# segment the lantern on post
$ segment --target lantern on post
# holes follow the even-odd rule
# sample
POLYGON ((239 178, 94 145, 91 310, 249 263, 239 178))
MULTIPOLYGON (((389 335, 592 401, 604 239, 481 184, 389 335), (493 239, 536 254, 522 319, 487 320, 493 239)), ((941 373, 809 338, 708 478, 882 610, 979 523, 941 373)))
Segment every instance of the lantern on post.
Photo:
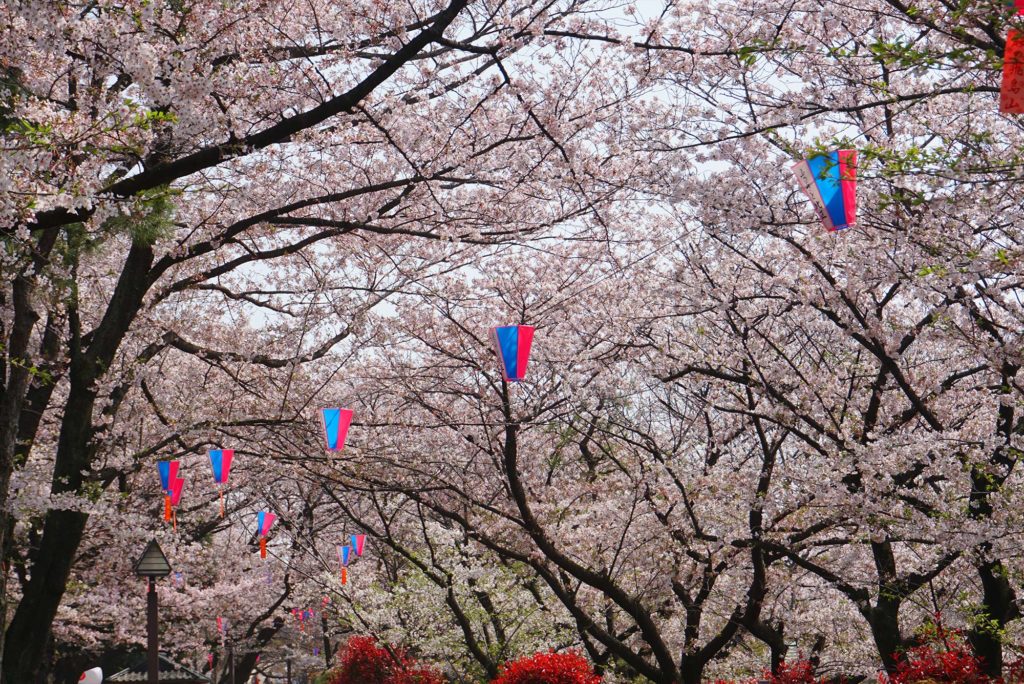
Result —
POLYGON ((148 684, 158 684, 159 653, 158 648, 158 603, 155 588, 155 579, 165 577, 171 573, 171 568, 157 541, 153 539, 149 543, 143 553, 134 566, 135 575, 147 578, 147 660, 148 684))

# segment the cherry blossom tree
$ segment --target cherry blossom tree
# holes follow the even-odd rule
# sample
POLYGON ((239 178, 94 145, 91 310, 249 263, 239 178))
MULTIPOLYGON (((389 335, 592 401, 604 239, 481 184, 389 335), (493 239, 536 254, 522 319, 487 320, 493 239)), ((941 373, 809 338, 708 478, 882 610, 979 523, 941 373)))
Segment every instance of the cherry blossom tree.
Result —
POLYGON ((242 677, 290 656, 312 666, 315 640, 325 661, 348 634, 368 634, 471 676, 495 677, 504 661, 555 647, 584 652, 609 681, 689 682, 777 671, 796 645, 825 676, 873 677, 879 667, 894 675, 902 651, 936 618, 963 629, 990 676, 998 676, 1020 638, 1020 338, 1019 122, 997 113, 998 70, 1012 11, 997 2, 690 2, 332 3, 105 0, 0 3, 0 179, 4 256, 0 478, 4 682, 34 681, 73 644, 122 650, 142 637, 125 626, 143 601, 124 581, 143 541, 157 533, 187 578, 161 590, 173 620, 165 639, 197 667, 213 649, 222 681, 227 672, 212 619, 228 616, 242 677), (858 225, 825 234, 786 168, 795 161, 836 146, 858 150, 858 225), (538 326, 527 379, 504 383, 486 337, 493 324, 538 326), (175 533, 162 524, 154 461, 177 457, 189 478, 175 533), (345 452, 325 455, 317 430, 317 409, 332 404, 357 413, 345 452), (222 518, 204 451, 234 447, 237 459, 222 518), (334 550, 358 528, 374 543, 342 586, 334 550), (255 556, 254 515, 261 509, 279 514, 266 563, 255 556), (320 625, 296 625, 289 611, 319 605, 320 625))

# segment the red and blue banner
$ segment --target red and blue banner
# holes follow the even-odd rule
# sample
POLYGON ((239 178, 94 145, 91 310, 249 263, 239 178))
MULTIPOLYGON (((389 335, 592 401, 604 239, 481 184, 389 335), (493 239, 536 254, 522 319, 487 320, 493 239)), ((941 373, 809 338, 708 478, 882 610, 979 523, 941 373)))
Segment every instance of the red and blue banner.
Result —
POLYGON ((325 408, 320 411, 324 433, 326 449, 330 451, 340 451, 344 449, 346 438, 353 416, 353 410, 339 408, 325 408))
POLYGON ((362 556, 365 544, 366 535, 358 534, 350 535, 352 540, 351 545, 357 556, 362 556))
POLYGON ((209 453, 214 479, 217 484, 227 484, 234 452, 232 449, 222 449, 218 450, 210 450, 209 453))
POLYGON ((179 467, 179 461, 158 461, 157 463, 161 484, 162 491, 169 494, 171 487, 171 481, 176 478, 179 467))
POLYGON ((184 479, 175 477, 170 481, 170 502, 172 507, 176 507, 179 505, 185 481, 184 479))
POLYGON ((535 328, 532 326, 520 325, 518 326, 499 326, 491 329, 491 339, 500 363, 503 379, 509 382, 518 382, 525 378, 535 328))
POLYGON ((839 231, 856 224, 856 150, 837 150, 796 163, 792 169, 803 191, 807 195, 826 228, 830 231, 839 231))
POLYGON ((267 551, 266 538, 277 516, 271 512, 259 511, 257 517, 257 533, 260 537, 259 541, 261 558, 265 559, 267 556, 267 551))
POLYGON ((277 516, 271 512, 259 511, 257 517, 257 532, 259 536, 266 537, 275 521, 277 516))

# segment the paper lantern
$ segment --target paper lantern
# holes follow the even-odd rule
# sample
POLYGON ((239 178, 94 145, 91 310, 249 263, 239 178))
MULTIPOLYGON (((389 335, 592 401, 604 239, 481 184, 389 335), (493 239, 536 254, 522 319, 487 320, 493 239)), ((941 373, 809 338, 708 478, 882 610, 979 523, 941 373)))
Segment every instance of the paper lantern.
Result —
POLYGON ((346 568, 349 563, 352 550, 352 547, 348 545, 340 546, 339 545, 338 550, 339 560, 342 566, 346 568))
POLYGON ((164 502, 164 521, 172 521, 171 484, 176 479, 179 468, 179 461, 157 461, 159 475, 161 483, 161 490, 165 493, 164 502))
POLYGON ((362 556, 365 544, 366 535, 362 535, 352 534, 351 537, 352 541, 351 545, 355 552, 357 556, 362 556))
POLYGON ((803 191, 808 197, 818 213, 820 219, 829 231, 843 230, 856 223, 856 150, 837 150, 826 154, 819 155, 797 163, 792 169, 803 191))
POLYGON ((172 507, 177 507, 180 503, 181 498, 185 481, 183 478, 175 478, 171 480, 170 495, 170 502, 172 507))
POLYGON ((97 667, 84 671, 80 677, 79 682, 82 684, 102 684, 103 678, 102 668, 97 667))
POLYGON ((180 465, 179 461, 158 461, 157 463, 161 484, 161 489, 166 492, 170 490, 170 482, 177 477, 178 470, 180 465))
POLYGON ((265 559, 267 555, 266 544, 266 537, 277 517, 274 513, 261 511, 257 515, 257 533, 260 538, 260 552, 261 558, 265 559))
POLYGON ((348 409, 338 408, 323 408, 321 412, 322 425, 324 432, 326 449, 330 451, 340 451, 344 449, 348 430, 352 421, 353 411, 348 409))
POLYGON ((510 382, 518 382, 525 378, 535 328, 533 326, 519 325, 517 326, 499 326, 491 329, 491 340, 498 358, 504 380, 510 382))
POLYGON ((209 451, 209 455, 215 481, 218 484, 223 485, 227 484, 234 452, 230 449, 214 450, 209 451))
POLYGON ((215 482, 218 486, 218 490, 220 502, 220 513, 223 518, 225 514, 223 487, 227 485, 234 451, 229 449, 223 450, 213 450, 209 451, 209 456, 214 477, 215 482))

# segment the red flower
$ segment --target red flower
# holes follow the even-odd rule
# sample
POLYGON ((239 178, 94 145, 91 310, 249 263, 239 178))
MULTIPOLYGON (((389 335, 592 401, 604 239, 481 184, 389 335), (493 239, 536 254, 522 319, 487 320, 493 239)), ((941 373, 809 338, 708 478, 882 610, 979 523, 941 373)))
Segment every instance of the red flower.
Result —
POLYGON ((340 653, 340 664, 332 672, 327 684, 444 684, 442 676, 430 668, 420 664, 400 649, 389 650, 379 646, 374 637, 356 636, 350 639, 340 653))
POLYGON ((813 664, 806 660, 798 660, 790 664, 784 661, 779 664, 778 672, 773 674, 769 671, 765 671, 764 678, 771 684, 815 684, 817 681, 814 676, 814 668, 813 664))
POLYGON ((981 661, 970 650, 967 646, 960 644, 952 644, 945 650, 937 650, 931 645, 920 646, 909 650, 897 666, 897 672, 891 677, 890 684, 911 684, 925 681, 937 683, 962 684, 987 684, 992 680, 983 672, 981 661))
POLYGON ((881 684, 914 684, 920 682, 928 682, 932 684, 993 684, 993 680, 984 673, 982 660, 975 655, 959 630, 948 630, 942 626, 941 615, 936 614, 934 623, 926 633, 927 639, 924 644, 910 649, 902 655, 897 665, 896 673, 890 678, 883 676, 879 678, 881 684))
POLYGON ((562 653, 549 652, 538 654, 505 664, 492 684, 601 684, 602 678, 594 673, 590 664, 585 658, 574 652, 562 653))

